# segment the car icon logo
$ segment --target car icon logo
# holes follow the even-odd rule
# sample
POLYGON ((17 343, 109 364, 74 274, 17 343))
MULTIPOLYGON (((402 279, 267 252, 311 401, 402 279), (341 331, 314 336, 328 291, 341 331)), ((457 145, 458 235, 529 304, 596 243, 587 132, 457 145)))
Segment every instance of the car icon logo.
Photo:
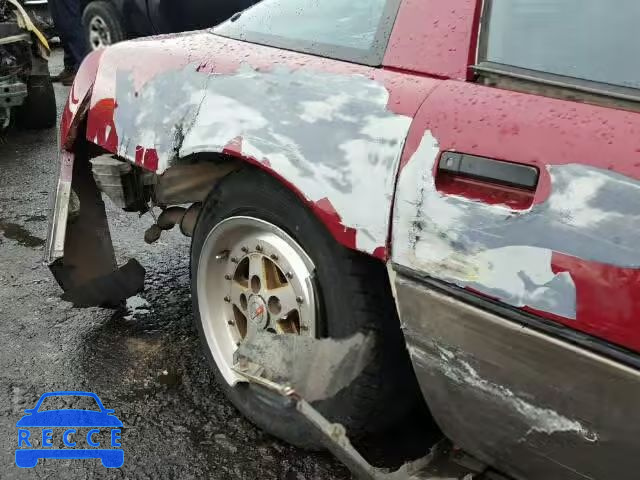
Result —
POLYGON ((105 468, 120 468, 124 462, 124 453, 120 443, 122 422, 114 415, 114 410, 106 409, 99 398, 95 393, 75 391, 60 391, 43 394, 33 409, 25 409, 25 415, 17 422, 18 432, 18 447, 15 451, 15 464, 21 468, 34 468, 40 459, 100 459, 105 468), (61 399, 66 402, 83 401, 92 407, 88 409, 68 408, 45 409, 45 407, 61 399), (54 446, 54 441, 60 444, 54 446))

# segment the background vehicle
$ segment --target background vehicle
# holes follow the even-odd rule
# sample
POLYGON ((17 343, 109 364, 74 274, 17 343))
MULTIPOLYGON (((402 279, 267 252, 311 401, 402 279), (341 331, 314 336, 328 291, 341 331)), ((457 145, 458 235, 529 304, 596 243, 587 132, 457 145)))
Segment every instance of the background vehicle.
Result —
POLYGON ((171 0, 85 0, 84 4, 83 23, 90 48, 94 50, 126 39, 157 34, 178 32, 205 28, 213 26, 227 19, 237 12, 254 4, 258 0, 234 0, 228 1, 212 0, 186 0, 178 2, 171 0))
POLYGON ((30 128, 49 128, 55 126, 57 117, 54 91, 49 76, 48 64, 49 46, 41 32, 36 28, 23 8, 14 0, 0 0, 0 128, 8 127, 13 117, 19 126, 30 128))
POLYGON ((359 331, 376 331, 376 354, 361 376, 339 393, 318 402, 318 410, 358 434, 388 426, 412 399, 412 370, 404 367, 409 354, 425 400, 442 431, 464 451, 518 479, 634 479, 640 466, 635 429, 640 391, 640 338, 638 326, 640 151, 639 78, 634 43, 638 2, 624 1, 615 10, 600 2, 541 2, 537 0, 363 1, 336 2, 262 2, 210 32, 125 43, 89 57, 74 88, 79 101, 68 104, 62 127, 62 170, 48 247, 48 259, 68 298, 79 305, 112 304, 140 289, 141 270, 134 262, 117 269, 98 187, 125 209, 144 212, 150 202, 166 208, 147 239, 153 242, 160 230, 177 224, 192 237, 192 292, 196 322, 219 379, 234 404, 251 420, 275 435, 304 446, 312 440, 239 376, 237 352, 258 331, 271 332, 273 345, 287 332, 314 339, 349 337, 359 331), (79 194, 80 210, 67 222, 68 198, 72 185, 79 194), (79 108, 91 91, 90 110, 79 108), (188 211, 168 207, 192 203, 188 211))
POLYGON ((23 0, 21 3, 38 29, 49 39, 57 35, 49 9, 48 4, 48 0, 23 0))

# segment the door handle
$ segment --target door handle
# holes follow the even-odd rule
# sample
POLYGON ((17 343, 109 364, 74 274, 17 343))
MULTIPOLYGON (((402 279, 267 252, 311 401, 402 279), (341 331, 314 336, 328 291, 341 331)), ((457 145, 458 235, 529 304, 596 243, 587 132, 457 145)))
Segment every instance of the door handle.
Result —
POLYGON ((482 182, 505 185, 532 191, 536 189, 539 179, 539 172, 537 168, 531 166, 496 160, 478 156, 455 152, 445 152, 441 157, 438 168, 440 172, 452 175, 472 178, 482 182))

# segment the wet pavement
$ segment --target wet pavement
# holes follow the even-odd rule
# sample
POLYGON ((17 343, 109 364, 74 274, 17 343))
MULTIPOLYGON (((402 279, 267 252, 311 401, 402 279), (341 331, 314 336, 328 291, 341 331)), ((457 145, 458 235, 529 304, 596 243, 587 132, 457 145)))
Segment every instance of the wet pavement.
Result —
MULTIPOLYGON (((150 217, 123 212, 106 201, 113 239, 120 264, 136 257, 147 270, 146 290, 128 302, 129 311, 116 313, 101 309, 75 309, 59 299, 60 289, 42 262, 49 202, 57 167, 55 130, 33 132, 13 130, 0 135, 0 478, 37 478, 242 479, 322 480, 351 478, 347 469, 327 453, 313 453, 291 447, 254 427, 229 403, 215 382, 193 325, 188 266, 189 241, 176 231, 167 232, 152 247, 143 242, 144 231, 153 223, 150 217), (18 438, 16 424, 26 408, 33 408, 42 393, 63 390, 94 391, 124 424, 121 437, 126 459, 123 468, 106 470, 98 460, 43 460, 33 469, 18 469, 13 460, 18 438)), ((423 455, 427 441, 422 434, 432 425, 424 411, 419 411, 407 424, 363 443, 363 452, 378 465, 398 466, 405 460, 423 455), (389 453, 388 445, 397 447, 389 453)), ((69 90, 56 84, 60 112, 69 90)), ((61 70, 61 56, 58 50, 52 58, 52 73, 61 70)))
MULTIPOLYGON (((188 272, 188 241, 177 232, 168 232, 153 247, 145 244, 142 236, 152 220, 108 207, 114 241, 120 262, 135 256, 147 269, 146 290, 130 302, 130 312, 117 314, 103 309, 75 309, 58 299, 59 287, 42 263, 49 197, 56 169, 56 132, 52 130, 41 132, 9 131, 0 136, 0 478, 102 478, 179 479, 202 478, 227 479, 350 479, 348 471, 328 454, 305 452, 285 444, 264 433, 242 418, 217 387, 193 327, 188 272), (42 393, 57 390, 77 390, 97 392, 107 408, 112 408, 123 422, 122 441, 126 461, 121 469, 105 469, 98 460, 41 460, 36 469, 18 469, 13 460, 18 438, 16 424, 26 408, 32 408, 42 393)), ((60 110, 69 89, 56 85, 60 110)), ((52 71, 60 70, 60 53, 55 53, 52 71)))

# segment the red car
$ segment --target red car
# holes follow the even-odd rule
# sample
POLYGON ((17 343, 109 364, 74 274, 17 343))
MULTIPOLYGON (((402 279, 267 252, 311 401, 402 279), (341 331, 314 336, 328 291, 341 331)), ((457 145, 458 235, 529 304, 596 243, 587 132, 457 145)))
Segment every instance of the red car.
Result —
POLYGON ((350 386, 317 404, 318 410, 356 435, 386 428, 404 414, 415 399, 415 378, 434 418, 449 439, 471 455, 513 477, 527 479, 635 479, 639 470, 640 332, 640 77, 635 34, 640 3, 622 0, 615 7, 597 0, 550 2, 546 0, 265 0, 212 30, 126 42, 89 55, 75 80, 61 125, 61 169, 47 255, 67 299, 79 305, 114 305, 139 290, 144 271, 134 260, 117 270, 100 191, 130 212, 164 209, 147 236, 149 243, 177 223, 192 238, 191 267, 195 318, 224 390, 243 414, 271 433, 301 446, 314 443, 292 419, 281 415, 236 373, 234 352, 252 330, 324 338, 345 338, 359 331, 374 331, 377 343, 373 360, 350 386))

